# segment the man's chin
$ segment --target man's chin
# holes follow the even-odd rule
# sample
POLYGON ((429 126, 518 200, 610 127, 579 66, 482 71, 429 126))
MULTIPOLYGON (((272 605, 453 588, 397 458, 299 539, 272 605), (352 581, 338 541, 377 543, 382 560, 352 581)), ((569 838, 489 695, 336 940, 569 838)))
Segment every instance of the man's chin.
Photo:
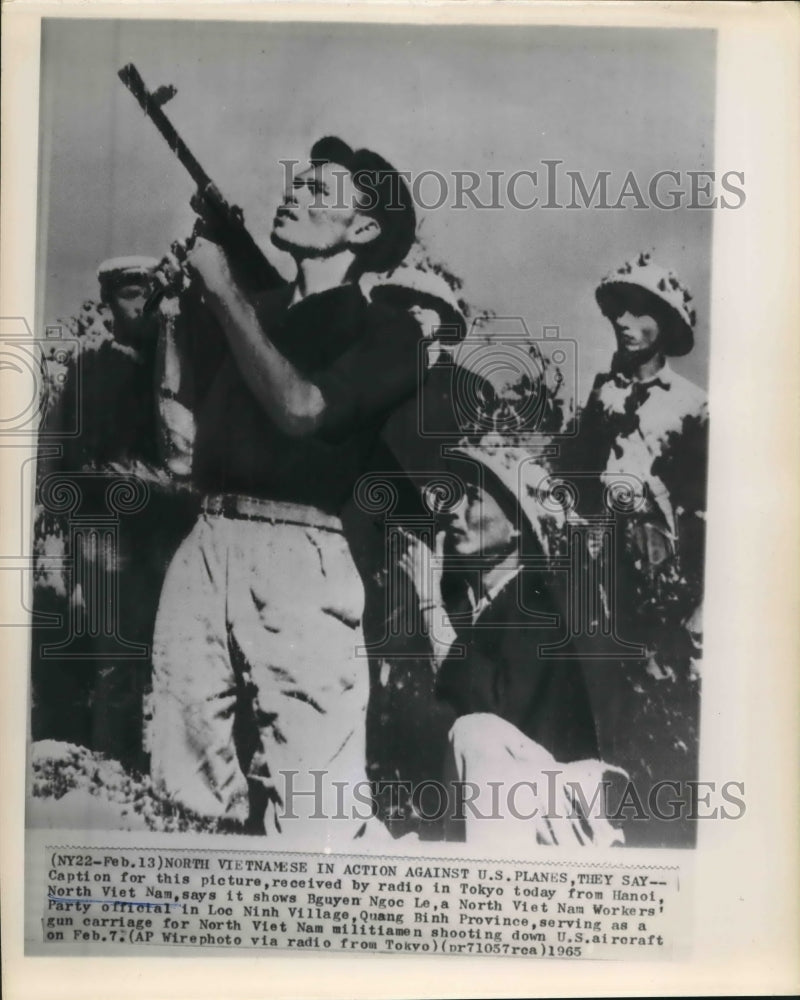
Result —
POLYGON ((643 364, 649 361, 657 355, 658 350, 650 347, 644 348, 630 348, 620 347, 617 352, 619 360, 629 366, 634 366, 643 364))
POLYGON ((290 234, 284 232, 278 228, 273 228, 270 238, 273 245, 278 249, 290 254, 296 258, 314 258, 321 259, 333 256, 341 248, 329 246, 315 246, 301 240, 293 239, 290 234))
POLYGON ((285 252, 291 253, 299 249, 277 229, 273 228, 270 238, 273 245, 278 249, 285 252))

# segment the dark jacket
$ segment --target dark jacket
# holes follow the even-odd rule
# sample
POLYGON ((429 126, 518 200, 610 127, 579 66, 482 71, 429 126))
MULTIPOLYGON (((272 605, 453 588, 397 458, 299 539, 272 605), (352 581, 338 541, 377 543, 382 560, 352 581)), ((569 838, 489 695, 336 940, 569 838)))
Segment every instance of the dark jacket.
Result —
POLYGON ((458 614, 458 601, 451 606, 453 623, 464 656, 458 656, 455 646, 439 670, 437 696, 450 703, 459 715, 480 712, 493 713, 514 725, 529 738, 539 743, 560 762, 598 757, 598 751, 594 720, 582 667, 570 645, 558 650, 568 658, 553 658, 543 647, 559 645, 563 634, 554 600, 544 580, 537 572, 523 570, 508 582, 472 622, 469 615, 458 614), (542 622, 539 616, 551 616, 542 622))

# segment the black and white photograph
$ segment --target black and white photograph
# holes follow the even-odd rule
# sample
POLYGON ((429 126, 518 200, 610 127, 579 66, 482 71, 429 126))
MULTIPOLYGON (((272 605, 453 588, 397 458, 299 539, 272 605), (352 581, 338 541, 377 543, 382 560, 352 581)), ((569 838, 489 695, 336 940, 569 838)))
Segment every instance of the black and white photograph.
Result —
POLYGON ((710 814, 734 828, 749 806, 740 774, 703 771, 705 733, 721 708, 704 693, 708 508, 716 410, 709 389, 724 336, 714 318, 715 226, 744 212, 753 193, 741 162, 717 157, 719 31, 708 27, 49 17, 41 19, 34 338, 38 380, 36 440, 28 463, 30 544, 23 594, 30 614, 25 811, 29 849, 26 947, 39 954, 143 954, 201 947, 259 955, 294 949, 574 958, 674 958, 691 934, 685 874, 710 814))
POLYGON ((733 211, 747 198, 742 177, 713 175, 714 32, 446 28, 49 21, 43 29, 41 283, 48 383, 38 470, 32 673, 31 822, 62 816, 81 827, 248 832, 268 845, 457 840, 523 835, 523 843, 691 847, 701 699, 711 208, 722 197, 733 211), (551 769, 556 815, 530 819, 521 786, 551 769), (498 812, 453 800, 457 784, 483 789, 502 781, 498 812), (570 780, 603 805, 591 812, 568 800, 570 780))

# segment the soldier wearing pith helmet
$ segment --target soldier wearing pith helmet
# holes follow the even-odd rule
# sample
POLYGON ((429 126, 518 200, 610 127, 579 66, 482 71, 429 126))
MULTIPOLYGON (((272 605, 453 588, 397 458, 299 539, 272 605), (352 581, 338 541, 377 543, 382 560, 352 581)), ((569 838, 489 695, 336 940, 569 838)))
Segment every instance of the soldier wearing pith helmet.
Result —
MULTIPOLYGON (((708 422, 707 393, 672 366, 671 359, 688 356, 694 346, 698 323, 691 293, 677 273, 657 263, 649 253, 642 253, 602 279, 595 291, 596 302, 612 326, 616 345, 609 370, 598 375, 581 417, 576 444, 564 458, 565 474, 580 470, 580 514, 609 518, 615 526, 615 544, 605 553, 590 529, 589 558, 614 569, 613 591, 601 595, 617 636, 644 649, 641 659, 615 663, 607 675, 595 670, 592 680, 605 690, 604 706, 613 706, 613 715, 599 717, 599 729, 607 735, 601 750, 626 769, 643 794, 658 777, 674 781, 696 779, 698 706, 702 627, 703 566, 708 422), (640 729, 650 734, 649 742, 631 738, 618 719, 626 714, 640 718, 640 729), (613 497, 624 498, 624 509, 609 509, 613 497)), ((680 823, 666 823, 648 835, 646 825, 634 824, 629 832, 632 843, 654 843, 656 835, 675 845, 688 835, 680 823)))
POLYGON ((589 453, 581 456, 600 472, 604 486, 635 476, 639 503, 634 504, 656 533, 650 532, 649 557, 657 561, 675 551, 678 541, 677 509, 704 509, 705 467, 687 468, 685 475, 676 476, 674 467, 698 452, 695 438, 703 436, 707 418, 706 392, 672 368, 668 358, 685 356, 693 349, 696 320, 691 293, 675 273, 655 263, 649 253, 643 253, 601 280, 595 295, 603 315, 611 322, 617 344, 609 372, 597 376, 580 424, 589 453), (691 454, 684 454, 691 443, 691 454))
POLYGON ((101 264, 97 273, 100 288, 101 300, 110 310, 114 321, 114 336, 119 342, 136 346, 155 332, 155 324, 145 311, 145 305, 152 289, 153 274, 159 262, 154 258, 143 256, 123 256, 108 259, 101 264))
POLYGON ((84 302, 80 310, 63 324, 67 335, 46 341, 47 404, 39 431, 47 445, 38 462, 38 496, 44 499, 37 508, 34 610, 58 613, 64 624, 64 635, 56 628, 33 632, 34 739, 52 738, 83 745, 141 769, 146 763, 142 747, 142 698, 150 670, 146 657, 130 658, 125 642, 149 648, 164 567, 185 528, 167 477, 161 467, 156 388, 157 316, 145 310, 158 260, 141 254, 107 258, 96 270, 100 296, 84 302), (80 516, 108 518, 108 488, 117 481, 131 483, 134 478, 148 482, 146 503, 120 520, 114 548, 92 547, 90 532, 70 538, 70 518, 47 504, 57 484, 68 483, 80 501, 80 516), (87 625, 114 614, 125 641, 109 642, 106 626, 92 630, 87 625), (46 556, 69 554, 74 569, 68 572, 46 556), (64 654, 41 654, 43 647, 60 644, 64 654), (114 601, 97 598, 104 592, 115 594, 114 601), (83 623, 74 635, 71 623, 83 623))

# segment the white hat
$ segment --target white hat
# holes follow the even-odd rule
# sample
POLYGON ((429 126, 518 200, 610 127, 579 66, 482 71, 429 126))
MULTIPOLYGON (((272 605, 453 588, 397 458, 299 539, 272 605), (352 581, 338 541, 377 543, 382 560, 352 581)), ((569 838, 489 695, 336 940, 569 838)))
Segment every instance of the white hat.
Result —
POLYGON ((466 322, 462 306, 451 286, 443 277, 431 269, 406 263, 402 263, 391 271, 382 273, 368 272, 363 275, 360 281, 361 288, 370 299, 378 298, 382 295, 400 297, 410 305, 419 299, 419 304, 424 305, 427 300, 439 314, 443 325, 450 325, 459 328, 459 337, 463 336, 466 330, 466 322))
POLYGON ((102 285, 112 282, 117 283, 125 279, 146 278, 152 275, 159 263, 156 258, 145 256, 131 255, 107 259, 98 267, 97 278, 102 285))
POLYGON ((630 261, 602 280, 595 293, 598 304, 606 316, 613 307, 613 303, 632 288, 641 288, 657 298, 666 306, 668 320, 661 332, 665 353, 672 356, 682 356, 690 352, 694 344, 695 309, 688 308, 693 296, 673 272, 654 263, 650 253, 642 252, 635 261, 630 261))
POLYGON ((492 481, 500 485, 525 518, 539 542, 545 555, 551 555, 547 532, 563 528, 567 515, 567 507, 559 493, 559 484, 531 451, 513 446, 491 446, 459 445, 449 452, 452 456, 469 459, 489 473, 492 481))

